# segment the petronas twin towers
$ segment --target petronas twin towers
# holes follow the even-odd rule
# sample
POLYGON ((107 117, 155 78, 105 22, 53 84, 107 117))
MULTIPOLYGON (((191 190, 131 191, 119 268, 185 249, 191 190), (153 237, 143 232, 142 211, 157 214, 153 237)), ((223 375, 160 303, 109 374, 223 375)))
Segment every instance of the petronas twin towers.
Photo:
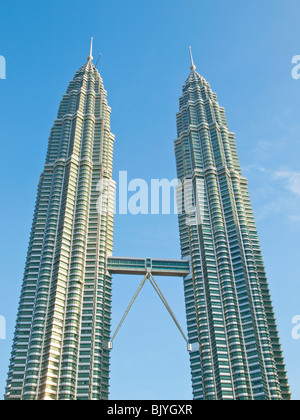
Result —
POLYGON ((195 213, 184 209, 179 215, 179 221, 182 261, 112 258, 113 230, 114 186, 104 192, 99 183, 111 185, 113 161, 114 137, 110 129, 110 110, 100 74, 94 65, 91 52, 85 65, 78 70, 63 97, 50 136, 45 166, 40 178, 11 356, 5 398, 11 400, 53 400, 108 399, 110 366, 112 273, 118 272, 145 273, 145 279, 160 273, 184 276, 184 286, 193 393, 195 400, 252 399, 291 399, 290 392, 274 314, 246 181, 242 175, 237 154, 234 134, 229 131, 224 111, 205 79, 198 74, 192 60, 191 71, 183 89, 177 121, 178 136, 175 145, 178 178, 181 182, 177 189, 178 202, 189 202, 195 213), (106 206, 113 211, 99 211, 99 203, 106 206), (183 188, 187 180, 190 188, 183 188))

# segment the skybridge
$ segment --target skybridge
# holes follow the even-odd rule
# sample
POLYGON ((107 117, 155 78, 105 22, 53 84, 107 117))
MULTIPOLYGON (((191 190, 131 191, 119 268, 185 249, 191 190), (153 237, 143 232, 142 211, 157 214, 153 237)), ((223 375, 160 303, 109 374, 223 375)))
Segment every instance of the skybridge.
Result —
POLYGON ((112 274, 144 275, 148 273, 157 276, 164 276, 185 277, 190 273, 189 261, 185 260, 170 260, 166 259, 136 258, 111 257, 108 257, 107 263, 107 267, 108 271, 112 274))

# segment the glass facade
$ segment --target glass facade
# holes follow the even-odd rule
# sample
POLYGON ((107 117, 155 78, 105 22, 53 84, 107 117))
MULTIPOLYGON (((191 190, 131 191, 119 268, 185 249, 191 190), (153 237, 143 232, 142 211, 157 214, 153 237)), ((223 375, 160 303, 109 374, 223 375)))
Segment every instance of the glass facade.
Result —
POLYGON ((192 273, 185 278, 184 284, 189 341, 193 345, 190 357, 193 392, 194 399, 204 400, 239 399, 290 399, 289 387, 258 238, 248 191, 247 180, 242 175, 237 152, 234 134, 229 131, 224 111, 206 80, 198 74, 192 62, 191 72, 184 86, 177 118, 178 139, 174 142, 178 176, 181 182, 177 192, 179 205, 183 210, 179 216, 179 223, 182 257, 190 261, 192 273))
MULTIPOLYGON (((5 398, 30 400, 39 399, 107 399, 109 382, 109 354, 106 343, 110 338, 111 308, 111 278, 106 268, 107 255, 112 253, 113 233, 113 212, 98 212, 99 203, 103 204, 103 197, 99 183, 101 179, 111 180, 112 172, 114 136, 110 133, 110 113, 101 77, 89 57, 88 62, 76 72, 61 102, 56 120, 51 131, 45 167, 40 179, 19 307, 9 371, 5 398)), ((114 209, 114 188, 112 182, 105 195, 110 207, 114 209)))

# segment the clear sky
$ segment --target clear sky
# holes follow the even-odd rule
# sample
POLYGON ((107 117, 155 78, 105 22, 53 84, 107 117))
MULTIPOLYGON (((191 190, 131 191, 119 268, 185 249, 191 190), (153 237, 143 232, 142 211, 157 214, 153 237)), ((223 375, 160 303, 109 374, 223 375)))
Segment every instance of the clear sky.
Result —
MULTIPOLYGON (((0 55, 5 57, 7 65, 7 80, 0 80, 0 141, 1 149, 0 182, 1 199, 0 216, 0 315, 6 318, 6 340, 0 340, 0 394, 3 395, 38 180, 44 164, 48 138, 61 98, 76 70, 85 63, 89 50, 90 37, 94 36, 94 57, 102 56, 98 66, 104 82, 112 112, 112 132, 116 135, 114 171, 115 180, 120 170, 127 170, 129 179, 176 178, 173 142, 176 137, 176 115, 181 89, 189 73, 188 46, 192 46, 197 71, 207 79, 218 96, 220 104, 225 107, 230 130, 236 133, 239 154, 245 177, 247 176, 290 382, 294 399, 300 399, 300 341, 292 338, 292 318, 300 313, 299 297, 300 293, 300 164, 300 81, 292 78, 292 58, 300 53, 299 20, 300 0, 254 0, 247 2, 236 0, 109 0, 19 1, 11 0, 1 4, 0 25, 0 55)), ((115 341, 111 369, 111 399, 191 399, 188 355, 185 343, 150 286, 146 285, 115 341)), ((178 258, 180 254, 176 215, 151 215, 135 216, 117 215, 115 225, 115 256, 178 258)), ((118 323, 141 278, 115 277, 113 287, 113 330, 118 323)), ((159 279, 159 283, 178 319, 185 329, 185 320, 182 279, 159 279)))

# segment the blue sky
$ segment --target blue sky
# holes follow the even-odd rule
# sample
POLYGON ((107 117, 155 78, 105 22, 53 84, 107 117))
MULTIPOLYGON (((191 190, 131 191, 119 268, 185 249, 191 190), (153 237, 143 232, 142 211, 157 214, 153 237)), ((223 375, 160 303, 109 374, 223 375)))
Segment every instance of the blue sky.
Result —
MULTIPOLYGON (((0 55, 5 57, 7 65, 7 80, 0 80, 0 141, 2 156, 0 168, 0 187, 2 202, 0 209, 0 315, 6 318, 7 340, 0 340, 0 394, 3 394, 39 174, 43 168, 49 134, 62 96, 75 72, 85 61, 89 51, 90 36, 94 36, 94 58, 102 54, 99 67, 112 109, 112 131, 116 136, 114 170, 116 179, 120 170, 127 170, 129 179, 176 178, 173 142, 176 136, 176 115, 181 88, 189 73, 188 46, 192 46, 196 68, 210 83, 226 112, 230 129, 236 133, 239 154, 244 173, 249 178, 249 186, 293 395, 296 400, 300 398, 300 341, 292 338, 292 318, 300 313, 299 301, 300 289, 300 164, 300 81, 292 78, 292 57, 300 54, 299 29, 299 0, 254 0, 250 2, 235 0, 141 0, 31 1, 12 1, 1 4, 0 27, 0 55)), ((185 344, 153 290, 146 285, 115 341, 111 371, 111 399, 191 399, 188 357, 185 344)), ((118 215, 115 224, 115 255, 145 257, 178 258, 180 254, 176 216, 132 216, 118 215)), ((115 277, 113 291, 113 330, 119 321, 141 278, 115 277)), ((180 323, 185 326, 182 280, 165 278, 158 280, 180 323)))

